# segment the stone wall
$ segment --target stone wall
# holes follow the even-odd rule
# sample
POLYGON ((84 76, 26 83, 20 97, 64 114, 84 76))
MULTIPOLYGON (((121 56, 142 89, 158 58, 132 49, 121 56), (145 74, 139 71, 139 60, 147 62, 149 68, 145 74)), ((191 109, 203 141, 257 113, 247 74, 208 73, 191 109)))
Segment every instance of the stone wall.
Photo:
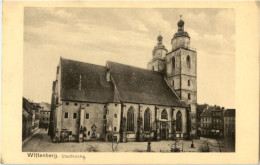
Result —
POLYGON ((79 128, 80 120, 80 113, 84 113, 82 114, 81 115, 85 117, 83 117, 83 121, 81 121, 82 125, 81 125, 83 129, 85 127, 87 130, 87 136, 88 138, 92 138, 93 134, 92 128, 95 124, 96 129, 95 132, 95 138, 99 140, 102 136, 104 131, 103 132, 104 126, 104 120, 106 119, 104 116, 104 108, 105 104, 91 103, 83 103, 67 101, 62 102, 61 129, 67 129, 68 131, 72 131, 72 134, 77 135, 79 131, 80 127, 79 128), (73 115, 76 112, 77 116, 74 120, 73 115), (67 112, 68 114, 68 118, 65 118, 65 113, 67 112), (87 117, 86 113, 87 115, 88 113, 88 119, 87 117))

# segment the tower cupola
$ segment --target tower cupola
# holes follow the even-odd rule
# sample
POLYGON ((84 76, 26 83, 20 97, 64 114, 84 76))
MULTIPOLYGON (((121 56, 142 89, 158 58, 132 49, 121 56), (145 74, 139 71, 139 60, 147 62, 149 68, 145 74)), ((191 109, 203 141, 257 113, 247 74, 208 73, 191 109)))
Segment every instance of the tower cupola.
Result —
POLYGON ((153 59, 159 59, 157 58, 162 59, 163 59, 168 51, 165 47, 162 42, 163 38, 161 34, 159 33, 158 37, 157 38, 157 45, 154 47, 153 52, 153 59))
POLYGON ((182 16, 180 14, 180 19, 177 24, 178 28, 178 30, 174 35, 171 42, 172 46, 172 50, 175 50, 181 47, 189 48, 190 44, 190 38, 189 34, 185 31, 184 30, 184 26, 185 22, 182 20, 182 16))
POLYGON ((152 59, 148 62, 147 67, 150 70, 159 71, 163 71, 165 67, 164 63, 165 57, 168 52, 168 51, 163 44, 163 38, 161 34, 159 32, 159 35, 157 37, 157 44, 154 48, 152 52, 152 59))

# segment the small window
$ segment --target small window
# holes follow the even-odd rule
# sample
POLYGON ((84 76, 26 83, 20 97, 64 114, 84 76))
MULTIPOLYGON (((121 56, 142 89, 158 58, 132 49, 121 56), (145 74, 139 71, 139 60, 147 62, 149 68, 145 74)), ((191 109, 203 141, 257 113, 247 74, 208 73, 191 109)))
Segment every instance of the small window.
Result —
POLYGON ((172 57, 172 69, 175 69, 175 57, 172 57))
POLYGON ((190 57, 189 54, 186 59, 187 68, 189 68, 190 70, 191 66, 190 57))
POLYGON ((117 114, 114 114, 114 118, 117 118, 117 114))
POLYGON ((87 108, 89 105, 90 104, 87 104, 87 108))
POLYGON ((45 112, 42 113, 45 114, 45 112))
POLYGON ((105 120, 106 119, 106 115, 103 115, 103 119, 105 120))
POLYGON ((79 104, 75 103, 74 102, 74 106, 77 106, 79 104))
POLYGON ((188 100, 192 99, 191 98, 190 93, 188 93, 188 100))
POLYGON ((174 87, 174 79, 172 82, 172 86, 174 87))
POLYGON ((77 113, 73 113, 73 119, 76 119, 77 117, 77 113))
POLYGON ((69 105, 69 102, 66 102, 66 105, 69 105))
POLYGON ((161 119, 165 119, 168 120, 168 115, 166 110, 164 109, 161 114, 161 119))
POLYGON ((48 117, 46 120, 48 121, 48 117))
POLYGON ((45 119, 46 118, 43 118, 43 122, 45 119))
POLYGON ((64 118, 68 118, 68 112, 65 112, 64 118))
POLYGON ((117 104, 114 105, 117 106, 117 104))
POLYGON ((89 113, 86 113, 86 119, 89 119, 89 113))
POLYGON ((190 80, 188 80, 188 86, 190 86, 190 80))
POLYGON ((117 131, 117 129, 118 128, 114 127, 114 131, 117 131))

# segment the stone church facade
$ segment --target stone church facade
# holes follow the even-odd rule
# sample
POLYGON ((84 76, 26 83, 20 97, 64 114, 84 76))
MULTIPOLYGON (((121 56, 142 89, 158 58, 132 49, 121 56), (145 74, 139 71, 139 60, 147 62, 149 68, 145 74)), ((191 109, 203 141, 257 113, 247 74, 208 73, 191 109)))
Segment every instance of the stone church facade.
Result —
POLYGON ((56 80, 53 81, 51 111, 49 135, 52 136, 53 141, 68 141, 107 140, 112 139, 123 142, 132 141, 157 140, 168 140, 178 138, 189 138, 191 133, 196 134, 196 97, 197 93, 196 80, 196 51, 189 49, 190 38, 187 32, 184 31, 184 21, 180 20, 178 23, 178 30, 172 40, 172 51, 169 52, 162 43, 163 38, 160 34, 157 38, 158 42, 153 51, 153 59, 147 64, 148 69, 143 69, 131 66, 108 61, 105 66, 102 66, 70 60, 61 58, 57 68, 56 80))

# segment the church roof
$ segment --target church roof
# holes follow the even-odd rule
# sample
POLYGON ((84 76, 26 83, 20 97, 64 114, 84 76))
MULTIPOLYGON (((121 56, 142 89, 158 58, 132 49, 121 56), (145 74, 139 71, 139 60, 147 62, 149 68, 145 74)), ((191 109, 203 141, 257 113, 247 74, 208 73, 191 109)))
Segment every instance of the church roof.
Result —
POLYGON ((65 59, 61 58, 61 99, 80 101, 94 102, 103 103, 108 103, 113 94, 113 86, 112 82, 106 81, 106 75, 107 69, 105 66, 101 66, 87 63, 70 60, 65 59), (81 76, 81 90, 79 90, 80 74, 81 76))
POLYGON ((187 107, 186 103, 178 98, 170 88, 165 81, 162 73, 152 71, 131 66, 121 64, 113 62, 107 62, 107 67, 81 62, 70 60, 65 59, 61 58, 61 98, 66 100, 81 101, 103 103, 107 103, 111 102, 118 103, 121 101, 127 103, 147 104, 171 106, 180 107, 187 107), (107 70, 109 69, 112 81, 107 82, 106 77, 107 70), (79 89, 80 75, 81 77, 81 89, 79 89))
POLYGON ((159 105, 175 106, 182 107, 187 107, 184 101, 181 101, 174 93, 167 84, 164 78, 162 73, 140 68, 108 61, 107 64, 110 70, 111 76, 115 85, 116 85, 118 91, 119 97, 123 102, 148 104, 159 105))

